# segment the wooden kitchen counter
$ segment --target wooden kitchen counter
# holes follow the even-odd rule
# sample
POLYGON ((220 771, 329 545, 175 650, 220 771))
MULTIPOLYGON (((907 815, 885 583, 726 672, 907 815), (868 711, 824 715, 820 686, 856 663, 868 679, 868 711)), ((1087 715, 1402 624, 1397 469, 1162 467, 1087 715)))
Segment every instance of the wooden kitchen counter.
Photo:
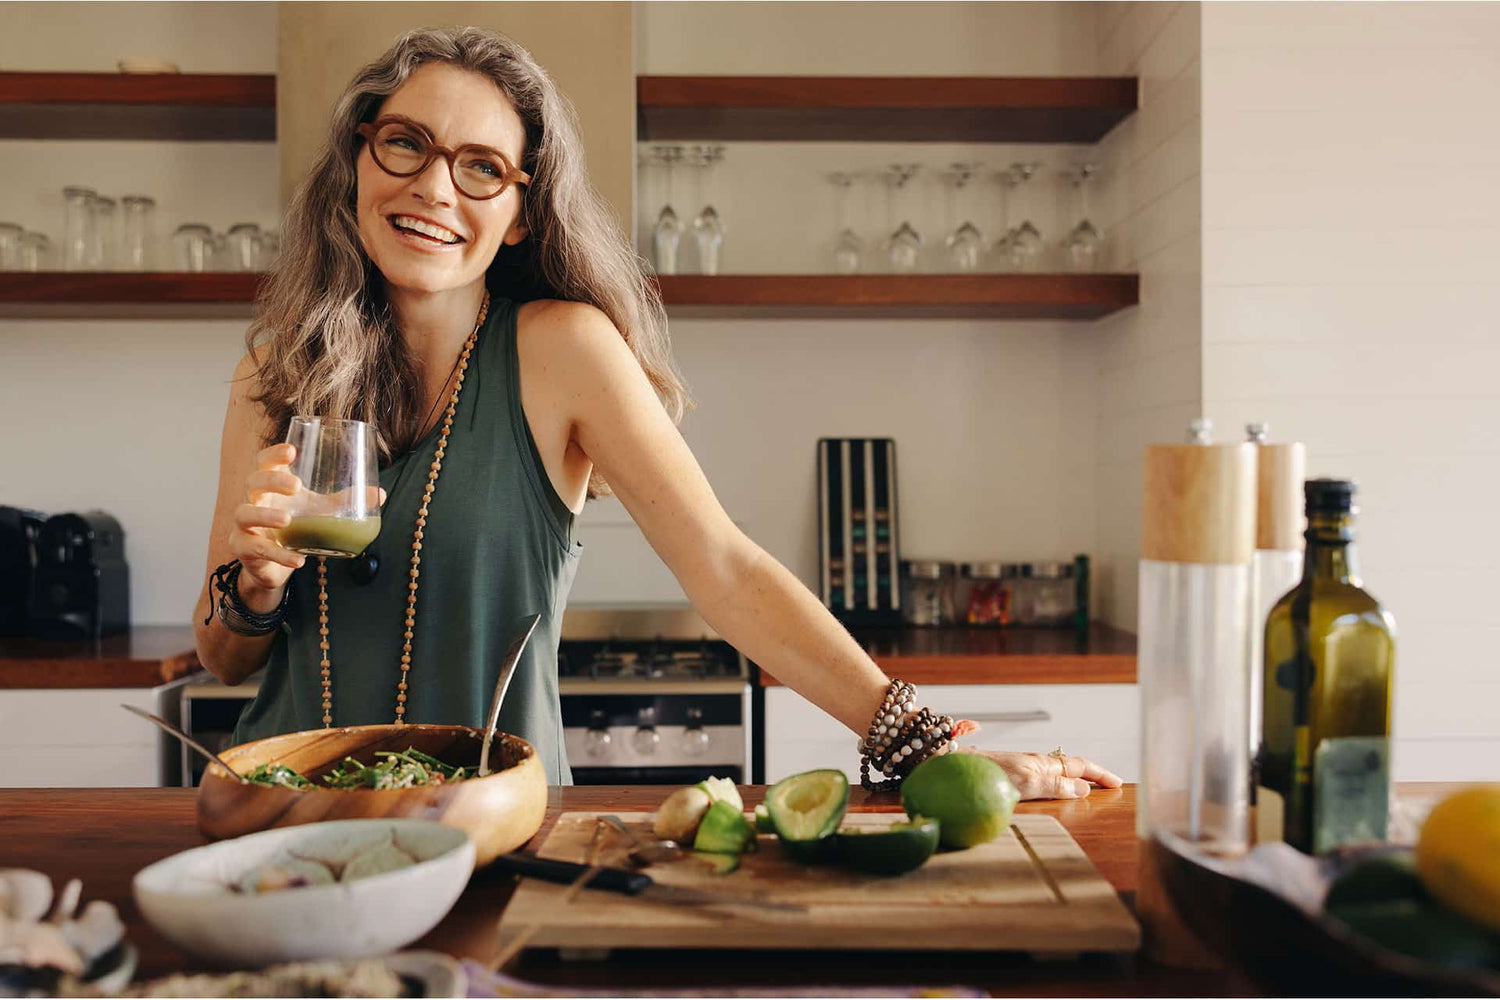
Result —
MULTIPOLYGON (((854 636, 886 674, 917 684, 988 684, 1137 683, 1137 646, 1135 634, 1096 622, 1086 631, 1064 628, 911 627, 852 630, 854 636)), ((781 683, 762 670, 761 684, 773 687, 781 683)))
POLYGON ((136 626, 127 632, 97 640, 70 639, 0 638, 0 689, 139 688, 150 688, 201 670, 195 650, 195 641, 191 625, 175 626, 136 626))
MULTIPOLYGON (((601 962, 566 962, 550 951, 528 952, 508 971, 527 980, 581 986, 589 984, 619 989, 691 985, 726 988, 759 984, 808 985, 976 985, 998 995, 1244 995, 1249 985, 1230 973, 1185 973, 1130 959, 1098 957, 1048 963, 1000 953, 859 953, 779 952, 769 961, 748 953, 661 950, 635 953, 619 952, 601 962)), ((195 828, 194 791, 187 789, 0 789, 0 855, 5 865, 37 869, 51 875, 58 886, 70 876, 83 879, 83 899, 103 898, 117 905, 141 954, 140 976, 152 977, 196 966, 143 922, 130 897, 131 877, 144 866, 170 854, 205 842, 195 828)), ((1023 803, 1019 810, 1051 814, 1061 821, 1114 887, 1129 897, 1136 886, 1135 789, 1128 787, 1073 801, 1023 803)), ((485 962, 495 955, 497 921, 515 882, 510 876, 481 871, 447 918, 415 947, 432 948, 485 962)), ((629 811, 653 809, 669 790, 655 787, 572 787, 551 790, 547 822, 533 848, 563 810, 629 811)), ((852 790, 852 808, 857 811, 898 811, 896 797, 852 790)), ((761 801, 765 788, 744 788, 747 805, 761 801)))

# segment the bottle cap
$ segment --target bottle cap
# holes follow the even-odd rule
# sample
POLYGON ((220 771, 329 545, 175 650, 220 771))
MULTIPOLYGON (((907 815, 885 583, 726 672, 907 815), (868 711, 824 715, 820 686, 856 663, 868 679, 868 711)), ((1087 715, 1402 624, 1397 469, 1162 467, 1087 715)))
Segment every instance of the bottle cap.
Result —
POLYGON ((1352 480, 1334 479, 1308 479, 1303 486, 1308 516, 1316 514, 1339 514, 1356 512, 1354 501, 1356 486, 1352 480))

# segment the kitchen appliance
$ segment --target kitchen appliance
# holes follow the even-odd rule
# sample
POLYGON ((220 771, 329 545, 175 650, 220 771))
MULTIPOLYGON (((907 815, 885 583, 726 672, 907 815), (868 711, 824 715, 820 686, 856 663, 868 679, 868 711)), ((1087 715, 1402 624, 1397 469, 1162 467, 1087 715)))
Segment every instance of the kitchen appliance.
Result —
POLYGON ((129 573, 125 558, 125 535, 118 521, 100 510, 77 514, 58 514, 46 519, 37 537, 37 561, 28 610, 29 630, 34 636, 61 638, 97 638, 125 631, 129 625, 129 573))
POLYGON ((27 635, 27 607, 35 574, 36 558, 36 543, 46 516, 38 511, 0 505, 0 637, 19 637, 27 635))
POLYGON ((638 607, 569 609, 564 615, 558 661, 564 740, 576 784, 690 784, 714 775, 743 783, 751 780, 752 666, 690 607, 638 607))
POLYGON ((890 626, 902 623, 897 514, 895 441, 887 438, 825 438, 818 441, 820 599, 847 626, 890 626))

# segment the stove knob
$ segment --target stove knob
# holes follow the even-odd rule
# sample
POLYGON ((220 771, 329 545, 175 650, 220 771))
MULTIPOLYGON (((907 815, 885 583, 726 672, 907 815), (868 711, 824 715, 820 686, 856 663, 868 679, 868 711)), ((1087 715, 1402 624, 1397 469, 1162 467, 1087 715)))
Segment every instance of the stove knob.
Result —
POLYGON ((632 737, 632 744, 635 751, 642 755, 649 755, 655 752, 660 742, 660 736, 655 727, 647 725, 639 727, 632 737))
POLYGON ((604 712, 596 710, 590 715, 590 725, 585 736, 585 753, 592 758, 599 758, 607 756, 613 744, 612 737, 607 728, 607 718, 604 712))
POLYGON ((689 708, 686 713, 687 721, 687 727, 682 734, 680 743, 682 752, 689 756, 701 756, 708 750, 710 743, 710 738, 703 727, 701 710, 697 708, 689 708))

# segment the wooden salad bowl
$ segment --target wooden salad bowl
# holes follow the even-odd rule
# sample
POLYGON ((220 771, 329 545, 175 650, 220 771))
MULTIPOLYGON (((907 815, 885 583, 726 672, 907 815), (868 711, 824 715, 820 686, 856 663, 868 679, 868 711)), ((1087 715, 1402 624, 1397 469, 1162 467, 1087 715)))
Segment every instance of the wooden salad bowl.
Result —
MULTIPOLYGON (((545 770, 531 745, 518 737, 497 732, 490 750, 490 775, 439 785, 390 790, 317 788, 301 790, 243 782, 213 762, 206 767, 196 800, 199 830, 210 839, 225 839, 267 829, 328 820, 389 817, 429 818, 466 831, 474 842, 478 867, 524 844, 534 836, 543 822, 548 796, 545 770)), ((456 725, 388 724, 314 730, 274 736, 223 750, 219 756, 238 774, 249 773, 261 764, 284 763, 320 785, 322 776, 349 756, 365 764, 377 762, 376 752, 417 749, 453 766, 477 766, 484 731, 456 725)))

